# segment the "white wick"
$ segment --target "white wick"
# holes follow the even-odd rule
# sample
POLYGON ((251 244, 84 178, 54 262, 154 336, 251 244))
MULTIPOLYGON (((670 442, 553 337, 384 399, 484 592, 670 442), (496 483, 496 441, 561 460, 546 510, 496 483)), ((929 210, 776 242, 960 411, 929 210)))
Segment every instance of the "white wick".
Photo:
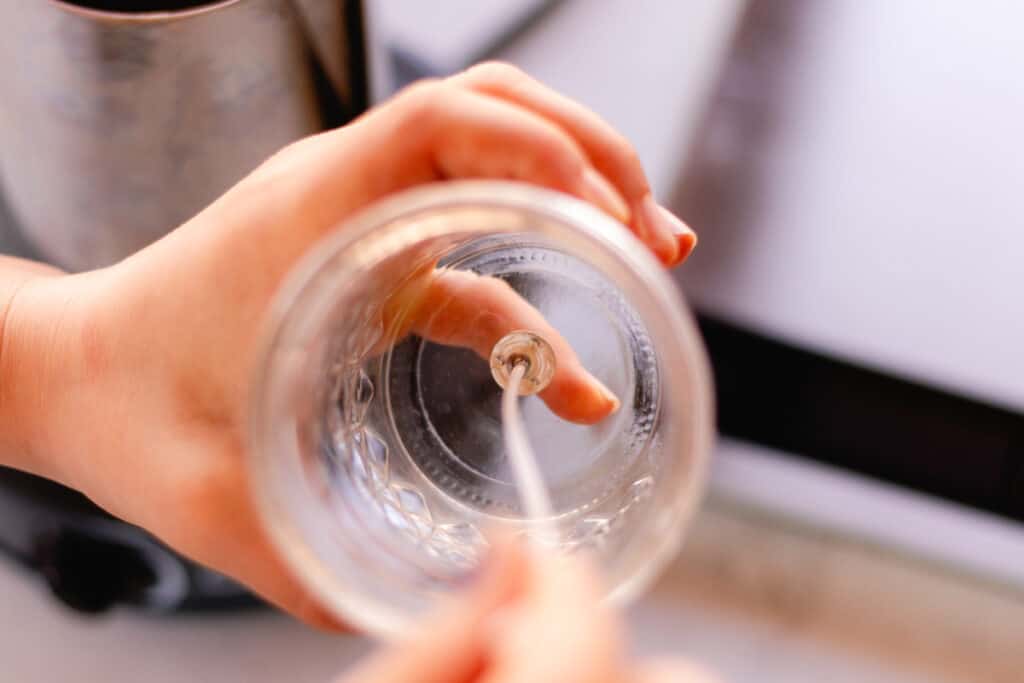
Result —
POLYGON ((519 386, 527 369, 526 364, 517 364, 512 370, 504 390, 502 402, 502 416, 505 447, 512 467, 521 503, 525 514, 541 537, 554 542, 557 538, 556 532, 550 521, 553 515, 550 499, 519 414, 518 406, 519 386))

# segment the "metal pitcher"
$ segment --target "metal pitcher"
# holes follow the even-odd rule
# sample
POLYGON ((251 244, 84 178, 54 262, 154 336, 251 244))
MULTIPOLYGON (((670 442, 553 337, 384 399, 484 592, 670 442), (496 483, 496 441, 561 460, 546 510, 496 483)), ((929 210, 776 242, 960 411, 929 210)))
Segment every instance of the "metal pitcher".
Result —
POLYGON ((110 264, 141 248, 188 219, 280 147, 296 139, 345 121, 367 105, 362 4, 356 0, 0 0, 0 188, 23 234, 46 259, 76 271, 110 264))

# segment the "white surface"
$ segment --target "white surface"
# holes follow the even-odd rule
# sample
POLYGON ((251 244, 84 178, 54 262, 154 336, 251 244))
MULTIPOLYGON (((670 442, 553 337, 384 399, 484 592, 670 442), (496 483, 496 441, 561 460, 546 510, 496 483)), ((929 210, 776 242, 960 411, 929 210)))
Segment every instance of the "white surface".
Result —
POLYGON ((705 308, 785 337, 915 378, 1024 409, 1024 139, 1024 79, 1023 3, 1009 1, 976 3, 924 0, 836 0, 782 4, 803 9, 788 20, 794 34, 734 73, 737 103, 743 87, 753 93, 753 107, 713 118, 703 133, 705 166, 723 177, 742 176, 750 189, 721 208, 741 214, 731 230, 700 230, 701 244, 681 278, 690 296, 705 308), (785 52, 788 66, 783 77, 766 84, 759 81, 765 61, 773 59, 785 52))

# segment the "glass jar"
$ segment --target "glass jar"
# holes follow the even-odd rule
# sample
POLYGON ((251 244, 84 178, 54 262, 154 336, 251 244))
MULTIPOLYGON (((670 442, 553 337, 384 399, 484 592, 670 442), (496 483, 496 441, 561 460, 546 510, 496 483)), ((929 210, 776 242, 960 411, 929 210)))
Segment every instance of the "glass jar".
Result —
POLYGON ((644 246, 623 226, 588 204, 563 194, 512 182, 462 181, 423 186, 381 201, 341 225, 292 272, 275 301, 253 391, 249 433, 255 495, 272 537, 289 565, 317 599, 346 622, 382 636, 400 635, 478 563, 491 530, 530 534, 504 450, 500 418, 501 388, 492 374, 488 350, 510 331, 535 331, 558 351, 553 362, 586 368, 558 386, 520 399, 520 412, 553 506, 546 524, 563 552, 589 551, 603 571, 612 600, 623 601, 638 593, 675 553, 702 491, 714 429, 710 372, 697 329, 671 279, 644 246), (592 388, 591 375, 616 396, 618 407, 607 416, 575 414, 587 403, 572 392, 592 388))

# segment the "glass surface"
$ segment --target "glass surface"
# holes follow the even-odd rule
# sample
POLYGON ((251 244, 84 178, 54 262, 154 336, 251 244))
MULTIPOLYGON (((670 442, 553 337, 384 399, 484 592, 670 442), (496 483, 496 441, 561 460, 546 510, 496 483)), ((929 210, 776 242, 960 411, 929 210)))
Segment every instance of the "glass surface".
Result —
POLYGON ((633 595, 673 553, 699 494, 712 432, 708 371, 698 336, 675 288, 655 260, 626 229, 592 207, 564 195, 514 183, 464 182, 432 185, 385 200, 339 228, 294 273, 278 298, 253 398, 251 430, 255 490, 276 541, 300 577, 344 620, 385 635, 398 634, 478 563, 492 529, 529 533, 504 448, 500 415, 502 389, 491 369, 492 353, 517 332, 535 333, 552 346, 555 366, 549 387, 520 398, 520 413, 552 502, 553 514, 543 527, 555 530, 561 550, 591 552, 604 571, 614 599, 633 595), (601 420, 585 408, 599 398, 581 367, 614 394, 618 408, 601 420))

